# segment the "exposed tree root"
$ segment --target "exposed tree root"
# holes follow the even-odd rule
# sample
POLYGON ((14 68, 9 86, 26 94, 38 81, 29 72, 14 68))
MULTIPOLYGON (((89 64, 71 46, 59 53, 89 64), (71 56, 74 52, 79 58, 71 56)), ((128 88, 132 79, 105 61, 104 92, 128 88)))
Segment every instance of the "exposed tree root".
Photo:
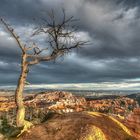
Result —
POLYGON ((24 122, 24 126, 20 133, 20 134, 17 135, 17 137, 21 136, 24 132, 30 132, 29 129, 34 125, 30 122, 25 120, 24 122))

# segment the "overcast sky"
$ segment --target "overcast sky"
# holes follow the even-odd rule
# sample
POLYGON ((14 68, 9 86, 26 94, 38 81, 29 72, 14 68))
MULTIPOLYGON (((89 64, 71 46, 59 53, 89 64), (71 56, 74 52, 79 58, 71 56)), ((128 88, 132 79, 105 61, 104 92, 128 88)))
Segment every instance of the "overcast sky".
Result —
MULTIPOLYGON (((15 30, 20 36, 23 41, 31 42, 29 41, 33 38, 28 37, 32 34, 34 28, 40 23, 40 18, 46 18, 46 14, 50 9, 54 9, 55 13, 57 13, 57 18, 62 17, 62 8, 66 9, 66 14, 69 16, 73 15, 76 18, 80 20, 75 23, 79 28, 78 33, 80 38, 86 40, 90 40, 91 45, 83 47, 81 50, 75 51, 68 55, 60 59, 55 64, 54 62, 46 63, 44 62, 31 68, 28 77, 28 81, 32 84, 55 84, 54 87, 58 87, 58 82, 63 87, 63 83, 66 83, 65 88, 82 89, 123 89, 140 90, 140 0, 0 0, 0 16, 4 18, 9 24, 13 26, 15 30)), ((20 71, 20 51, 15 42, 6 31, 0 23, 0 85, 8 86, 9 85, 16 85, 20 71)), ((38 36, 40 45, 45 46, 45 41, 42 36, 38 36)))

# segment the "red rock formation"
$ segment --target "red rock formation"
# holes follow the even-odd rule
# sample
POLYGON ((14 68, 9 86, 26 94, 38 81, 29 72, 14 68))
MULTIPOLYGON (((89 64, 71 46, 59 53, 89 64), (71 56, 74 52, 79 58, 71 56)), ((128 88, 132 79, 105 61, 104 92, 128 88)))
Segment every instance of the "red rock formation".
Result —
POLYGON ((125 121, 128 126, 132 129, 133 129, 134 132, 139 134, 140 136, 140 108, 135 108, 137 109, 133 109, 135 110, 127 116, 125 121))
MULTIPOLYGON (((69 92, 56 91, 54 92, 45 92, 37 94, 27 95, 25 96, 24 101, 26 107, 31 109, 31 108, 35 110, 40 109, 44 109, 44 111, 48 111, 50 110, 52 111, 65 113, 72 112, 76 111, 77 112, 88 110, 89 111, 98 111, 104 113, 106 113, 119 114, 123 116, 134 108, 136 108, 137 102, 134 100, 129 98, 123 97, 118 98, 114 99, 109 99, 95 100, 85 101, 87 100, 83 97, 78 97, 69 92)), ((14 101, 14 96, 10 96, 12 97, 2 98, 0 98, 0 111, 7 111, 11 109, 16 108, 14 101)), ((31 111, 30 109, 28 113, 31 111)))
POLYGON ((104 113, 106 113, 119 114, 123 116, 130 111, 137 107, 137 101, 134 100, 126 97, 119 97, 121 98, 111 99, 107 99, 97 100, 93 100, 87 101, 87 108, 91 110, 98 111, 104 113))

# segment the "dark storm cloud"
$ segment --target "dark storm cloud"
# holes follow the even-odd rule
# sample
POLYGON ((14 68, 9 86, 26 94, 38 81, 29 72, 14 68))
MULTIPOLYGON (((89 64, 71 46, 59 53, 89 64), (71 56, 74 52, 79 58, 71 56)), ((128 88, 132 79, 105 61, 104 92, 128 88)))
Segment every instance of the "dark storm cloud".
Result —
POLYGON ((85 57, 100 58, 114 58, 119 57, 123 58, 128 57, 139 56, 140 54, 140 47, 139 49, 140 43, 139 39, 140 33, 140 27, 139 8, 139 4, 135 7, 131 7, 128 9, 125 8, 124 4, 118 5, 114 4, 113 2, 104 6, 101 4, 104 3, 105 5, 105 1, 97 1, 97 4, 94 5, 88 4, 85 7, 85 15, 83 19, 81 20, 86 21, 85 24, 90 28, 89 32, 93 39, 93 45, 83 49, 80 54, 80 55, 85 57), (93 14, 88 14, 91 13, 93 14))
MULTIPOLYGON (((79 27, 80 37, 83 39, 87 38, 91 41, 91 45, 85 47, 79 50, 77 54, 73 53, 69 56, 66 56, 63 61, 59 60, 56 64, 52 63, 43 63, 32 68, 31 68, 29 76, 28 81, 32 83, 82 83, 95 82, 118 81, 122 81, 126 79, 134 79, 140 77, 140 71, 139 73, 140 65, 138 62, 140 61, 140 16, 140 0, 70 0, 25 0, 0 0, 0 16, 4 17, 10 24, 12 24, 22 39, 25 39, 26 32, 31 32, 31 28, 32 28, 39 23, 37 19, 42 18, 46 16, 45 12, 51 10, 49 9, 54 9, 57 14, 57 18, 59 19, 61 15, 61 8, 65 8, 68 15, 72 15, 81 20, 76 23, 79 27)), ((0 69, 1 77, 3 77, 0 81, 0 83, 8 83, 5 81, 13 82, 17 82, 17 76, 20 72, 20 68, 18 64, 20 61, 20 51, 17 47, 15 42, 10 38, 8 34, 5 34, 4 30, 0 26, 0 69)))
POLYGON ((38 78, 41 77, 42 83, 49 83, 50 81, 53 83, 71 83, 69 82, 76 83, 80 83, 85 82, 83 83, 94 82, 102 82, 111 81, 109 82, 116 80, 114 81, 119 81, 122 79, 131 79, 136 78, 140 76, 140 70, 139 72, 140 66, 140 64, 138 64, 139 59, 132 58, 128 60, 114 59, 116 60, 92 60, 94 61, 87 60, 77 60, 77 62, 73 62, 73 59, 70 58, 66 59, 62 62, 54 63, 50 63, 50 64, 45 66, 44 64, 38 65, 37 67, 33 67, 30 71, 29 78, 29 80, 33 81, 33 83, 38 83, 40 79, 38 78), (36 77, 34 81, 30 79, 36 77))
POLYGON ((61 11, 62 13, 63 4, 63 0, 61 3, 61 0, 60 1, 54 0, 53 1, 47 0, 20 0, 22 1, 16 0, 1 0, 0 3, 0 16, 7 18, 5 19, 10 19, 14 24, 14 22, 21 25, 22 24, 29 24, 29 22, 36 24, 35 22, 38 22, 38 19, 41 19, 42 17, 46 17, 48 11, 49 12, 51 11, 49 10, 55 9, 57 13, 61 11))
POLYGON ((33 0, 29 1, 25 0, 18 1, 20 0, 1 0, 0 9, 1 16, 8 18, 10 18, 14 20, 16 19, 15 23, 16 22, 20 22, 23 23, 21 22, 25 20, 23 19, 30 19, 30 21, 33 17, 32 16, 37 14, 40 9, 39 6, 40 8, 40 1, 36 0, 32 1, 33 0))

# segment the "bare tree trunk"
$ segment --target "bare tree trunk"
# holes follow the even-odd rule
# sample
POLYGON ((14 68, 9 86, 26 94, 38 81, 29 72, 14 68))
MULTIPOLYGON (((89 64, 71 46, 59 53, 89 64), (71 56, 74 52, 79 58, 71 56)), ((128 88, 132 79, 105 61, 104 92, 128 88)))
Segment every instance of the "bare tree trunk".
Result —
POLYGON ((17 111, 16 120, 17 127, 21 127, 25 125, 25 109, 23 99, 23 93, 25 82, 27 77, 28 69, 28 65, 26 61, 27 57, 26 54, 24 54, 22 55, 21 68, 21 73, 19 78, 18 83, 15 94, 16 98, 15 99, 17 107, 17 111))

